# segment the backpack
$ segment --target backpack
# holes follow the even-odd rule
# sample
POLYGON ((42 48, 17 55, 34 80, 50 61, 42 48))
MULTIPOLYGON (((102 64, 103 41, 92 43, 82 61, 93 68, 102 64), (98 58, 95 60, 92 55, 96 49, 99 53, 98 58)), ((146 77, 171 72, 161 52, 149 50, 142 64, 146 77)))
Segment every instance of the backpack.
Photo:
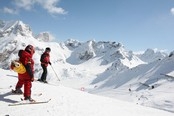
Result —
POLYGON ((26 70, 23 64, 18 60, 13 60, 11 63, 11 64, 10 68, 15 72, 16 72, 20 74, 24 74, 26 71, 26 70))
MULTIPOLYGON (((13 60, 12 62, 11 60, 10 68, 15 72, 19 73, 20 74, 24 74, 26 71, 26 69, 22 63, 18 60, 13 60)), ((21 57, 23 50, 19 50, 18 55, 20 57, 21 57)))

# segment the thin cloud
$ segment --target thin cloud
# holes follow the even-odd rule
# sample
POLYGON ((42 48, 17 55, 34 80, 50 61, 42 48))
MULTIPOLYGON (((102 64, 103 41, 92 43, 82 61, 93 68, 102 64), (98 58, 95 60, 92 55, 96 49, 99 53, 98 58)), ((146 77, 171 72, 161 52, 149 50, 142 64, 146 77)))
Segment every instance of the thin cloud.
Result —
POLYGON ((173 16, 174 14, 174 8, 171 8, 170 12, 171 12, 173 16))
POLYGON ((33 6, 37 4, 38 5, 39 5, 49 13, 52 14, 64 14, 68 13, 63 9, 64 8, 58 7, 58 2, 59 4, 60 0, 15 0, 14 3, 15 6, 20 9, 24 9, 29 11, 35 7, 33 6))
POLYGON ((3 10, 4 13, 13 14, 18 14, 17 10, 12 9, 7 7, 4 7, 3 10))
POLYGON ((32 6, 35 4, 35 0, 15 0, 14 3, 15 1, 14 5, 15 3, 16 7, 25 9, 26 10, 31 10, 32 6))
POLYGON ((38 3, 45 9, 50 13, 53 14, 66 14, 67 13, 63 8, 59 7, 57 7, 57 5, 60 0, 44 0, 46 1, 41 0, 37 0, 38 3))

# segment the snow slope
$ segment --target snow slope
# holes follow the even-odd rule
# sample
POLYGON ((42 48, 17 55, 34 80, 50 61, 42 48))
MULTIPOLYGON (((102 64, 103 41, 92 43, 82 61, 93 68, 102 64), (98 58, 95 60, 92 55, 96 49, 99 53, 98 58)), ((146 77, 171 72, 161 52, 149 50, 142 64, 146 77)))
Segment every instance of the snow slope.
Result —
MULTIPOLYGON (((92 40, 85 42, 81 42, 71 39, 61 43, 49 42, 50 38, 49 33, 43 33, 35 38, 32 34, 31 28, 20 21, 2 22, 0 20, 0 66, 2 74, 1 77, 0 88, 8 88, 11 84, 14 89, 16 81, 16 74, 8 69, 11 60, 18 58, 17 54, 20 49, 24 49, 28 44, 32 44, 35 48, 34 60, 35 62, 35 77, 36 79, 40 78, 42 71, 40 64, 40 56, 46 47, 51 47, 51 57, 52 67, 48 65, 48 76, 47 81, 51 83, 57 83, 58 78, 61 80, 58 86, 45 85, 35 82, 33 84, 33 96, 36 100, 53 98, 57 102, 57 106, 49 106, 50 108, 51 116, 62 108, 56 109, 60 104, 67 105, 67 107, 75 106, 81 110, 86 112, 87 108, 86 107, 92 108, 89 112, 95 113, 101 110, 104 115, 104 109, 101 109, 94 108, 93 106, 98 107, 105 107, 97 102, 95 106, 89 96, 93 96, 96 102, 107 101, 103 99, 118 101, 116 100, 126 101, 127 104, 133 103, 136 107, 142 105, 147 107, 151 107, 167 111, 174 113, 174 82, 173 77, 166 76, 160 74, 167 74, 174 77, 174 56, 171 54, 169 58, 164 52, 149 49, 142 54, 135 54, 131 51, 127 51, 122 44, 115 42, 103 42, 105 41, 96 42, 92 40), (87 96, 81 99, 88 99, 83 103, 88 105, 82 105, 82 101, 78 96, 81 96, 81 94, 87 96), (44 95, 40 97, 34 96, 34 94, 40 93, 41 91, 44 95), (78 98, 81 102, 77 103, 78 98), (88 95, 88 93, 93 94, 95 95, 88 95), (76 96, 69 100, 72 96, 76 96), (100 95, 96 98, 96 95, 100 95), (114 98, 114 100, 109 98, 114 98), (62 95, 60 99, 60 95, 62 95), (103 96, 105 97, 98 97, 103 96)), ((13 102, 12 100, 18 101, 22 96, 12 96, 8 94, 11 89, 0 89, 1 99, 2 99, 0 103, 4 108, 0 109, 5 116, 5 109, 8 109, 6 102, 13 102)), ((69 108, 73 110, 66 110, 70 114, 62 113, 68 115, 78 113, 72 108, 69 108)), ((119 107, 111 103, 110 105, 115 108, 119 107)), ((122 106, 125 102, 121 103, 115 103, 122 106)), ((110 108, 104 108, 108 110, 113 110, 110 108)), ((125 109, 119 109, 119 111, 123 111, 125 109)), ((41 110, 36 108, 38 110, 42 113, 41 110)), ((46 104, 44 104, 46 110, 46 104)), ((29 105, 24 107, 30 107, 29 105)), ((63 109, 66 106, 62 106, 63 109)))
POLYGON ((151 115, 164 116, 173 116, 173 113, 168 112, 138 105, 133 104, 126 102, 121 101, 114 99, 89 94, 85 92, 72 89, 63 86, 59 83, 52 85, 47 84, 43 84, 39 82, 33 82, 32 93, 33 98, 38 101, 46 100, 51 98, 50 102, 46 104, 29 105, 17 106, 8 106, 8 104, 13 103, 17 101, 19 101, 22 96, 23 95, 12 95, 9 93, 12 87, 13 89, 17 81, 17 77, 16 73, 6 70, 0 69, 1 74, 0 75, 0 83, 1 87, 0 92, 0 104, 1 106, 0 111, 0 115, 3 116, 58 116, 114 116, 118 115, 127 116, 147 116, 151 115), (37 96, 38 92, 43 94, 41 96, 37 96))

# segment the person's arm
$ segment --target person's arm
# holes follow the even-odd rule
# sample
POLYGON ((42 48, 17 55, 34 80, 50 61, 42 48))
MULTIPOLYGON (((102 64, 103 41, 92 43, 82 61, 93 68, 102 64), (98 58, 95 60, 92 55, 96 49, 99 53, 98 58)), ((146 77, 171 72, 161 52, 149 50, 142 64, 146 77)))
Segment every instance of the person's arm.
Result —
POLYGON ((31 59, 27 59, 27 62, 25 66, 26 70, 26 71, 29 75, 32 81, 34 81, 34 76, 31 64, 31 59))
POLYGON ((27 65, 25 67, 27 72, 30 76, 32 79, 34 77, 33 72, 31 67, 31 63, 27 63, 27 65))

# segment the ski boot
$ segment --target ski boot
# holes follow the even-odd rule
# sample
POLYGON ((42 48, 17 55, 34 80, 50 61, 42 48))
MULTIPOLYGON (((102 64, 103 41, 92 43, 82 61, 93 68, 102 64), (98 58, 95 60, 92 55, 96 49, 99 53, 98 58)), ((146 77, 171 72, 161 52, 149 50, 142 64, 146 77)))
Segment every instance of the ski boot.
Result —
POLYGON ((29 96, 28 96, 23 99, 30 102, 34 102, 36 101, 29 96))
POLYGON ((20 89, 13 90, 12 88, 12 93, 15 94, 20 94, 18 95, 23 94, 22 90, 20 89))
POLYGON ((43 80, 43 83, 49 83, 45 80, 43 80))

